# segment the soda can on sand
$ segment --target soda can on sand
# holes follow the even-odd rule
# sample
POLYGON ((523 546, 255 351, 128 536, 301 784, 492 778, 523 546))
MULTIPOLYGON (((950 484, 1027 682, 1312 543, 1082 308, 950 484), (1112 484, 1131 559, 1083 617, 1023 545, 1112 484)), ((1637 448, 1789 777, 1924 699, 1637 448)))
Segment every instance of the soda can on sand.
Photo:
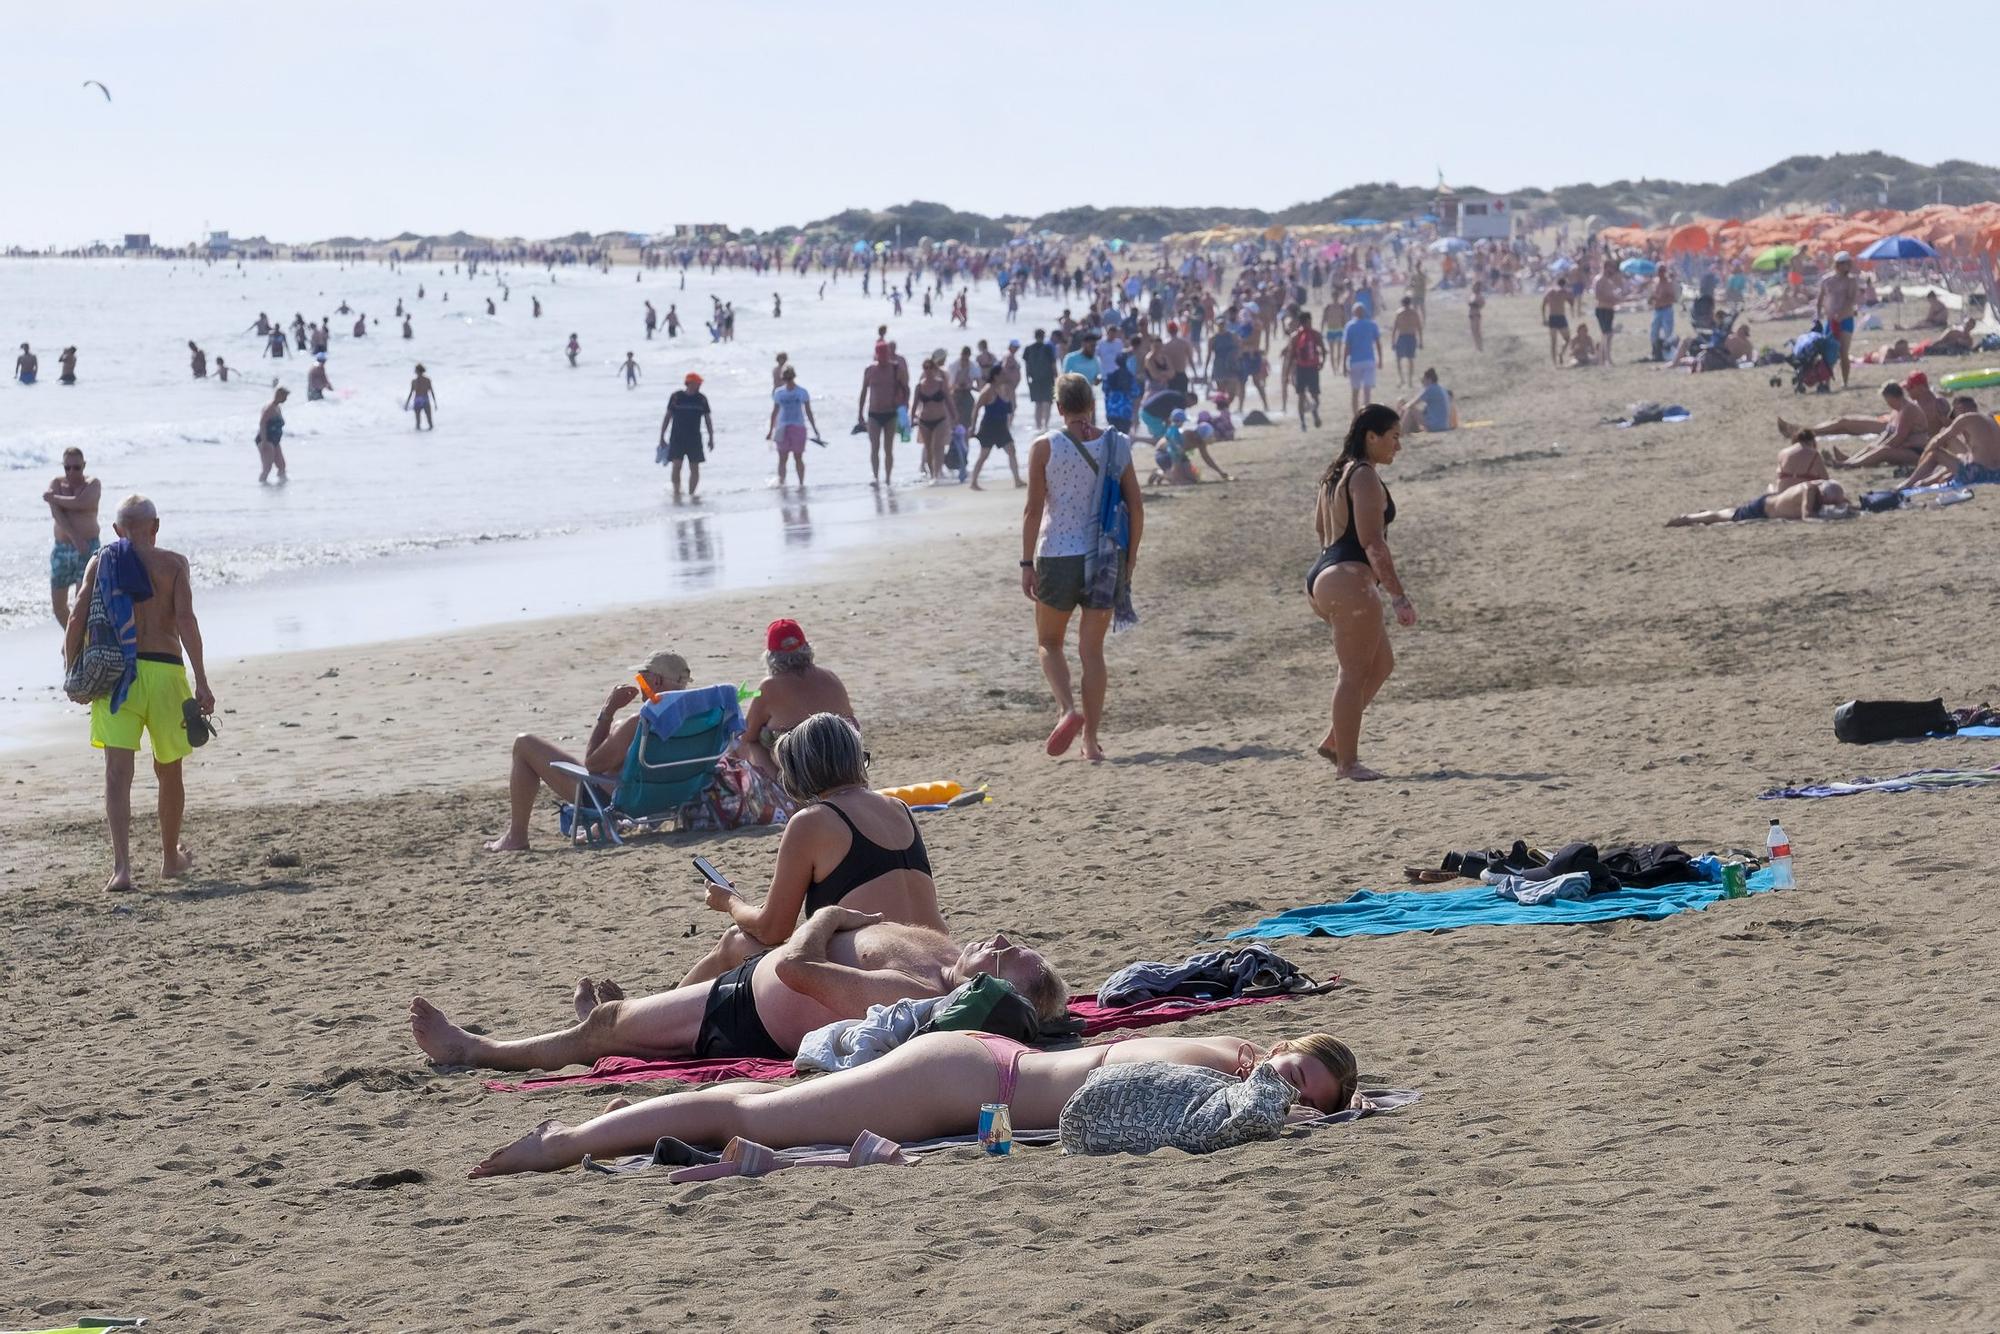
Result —
POLYGON ((1723 884, 1725 897, 1733 899, 1747 896, 1747 869, 1745 863, 1738 861, 1725 862, 1722 868, 1723 884))
POLYGON ((986 1103, 981 1106, 978 1122, 978 1140, 984 1152, 992 1156, 1010 1155, 1012 1141, 1011 1120, 1008 1105, 1003 1103, 986 1103))

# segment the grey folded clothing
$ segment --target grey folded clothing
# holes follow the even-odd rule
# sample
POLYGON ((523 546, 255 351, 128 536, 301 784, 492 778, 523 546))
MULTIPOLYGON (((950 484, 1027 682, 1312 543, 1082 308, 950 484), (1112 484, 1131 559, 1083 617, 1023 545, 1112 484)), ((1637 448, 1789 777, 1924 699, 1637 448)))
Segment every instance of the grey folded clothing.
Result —
POLYGON ((1113 1009, 1160 997, 1177 996, 1204 1000, 1313 991, 1321 988, 1288 960, 1263 944, 1254 943, 1195 954, 1180 962, 1140 961, 1116 970, 1102 985, 1096 999, 1101 1007, 1113 1009))
POLYGON ((1065 1154, 1148 1153, 1167 1146, 1193 1153, 1207 1153, 1253 1141, 1278 1138, 1299 1093, 1265 1061, 1243 1079, 1206 1068, 1162 1062, 1105 1065, 1093 1072, 1060 1111, 1060 1142, 1065 1154))

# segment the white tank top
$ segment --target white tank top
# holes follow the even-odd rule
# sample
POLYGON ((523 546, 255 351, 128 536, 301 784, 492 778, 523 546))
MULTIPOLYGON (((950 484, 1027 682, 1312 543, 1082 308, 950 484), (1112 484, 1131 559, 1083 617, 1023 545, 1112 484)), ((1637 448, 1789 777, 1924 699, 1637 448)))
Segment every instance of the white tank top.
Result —
MULTIPOLYGON (((1079 451, 1076 444, 1061 430, 1050 431, 1050 455, 1046 471, 1048 494, 1037 547, 1037 556, 1050 557, 1085 555, 1093 549, 1097 538, 1097 509, 1101 478, 1079 451)), ((1110 472, 1113 477, 1121 476, 1130 459, 1130 440, 1120 432, 1108 429, 1099 439, 1082 444, 1101 467, 1108 444, 1110 472)))

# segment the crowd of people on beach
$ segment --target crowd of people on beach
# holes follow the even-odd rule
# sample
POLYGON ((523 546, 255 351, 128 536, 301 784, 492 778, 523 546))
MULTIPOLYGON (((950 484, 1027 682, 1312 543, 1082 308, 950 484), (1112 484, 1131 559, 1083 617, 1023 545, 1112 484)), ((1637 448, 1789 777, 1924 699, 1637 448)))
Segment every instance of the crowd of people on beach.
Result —
MULTIPOLYGON (((1473 356, 1483 351, 1487 294, 1538 290, 1552 367, 1610 366, 1622 311, 1644 311, 1651 362, 1703 371, 1750 361, 1743 272, 1618 254, 1587 239, 1546 252, 1524 242, 1433 250, 1397 239, 1330 252, 1291 247, 1198 251, 1138 264, 1104 246, 868 253, 866 263, 828 267, 899 310, 907 300, 967 328, 971 292, 992 283, 1011 323, 1024 290, 1071 302, 1030 336, 939 345, 912 368, 883 324, 861 369, 853 434, 866 436, 874 485, 894 486, 895 446, 915 441, 918 477, 977 489, 996 449, 1024 494, 1018 573, 1055 719, 1043 750, 1103 762, 1109 635, 1137 619, 1131 596, 1152 488, 1230 479, 1210 450, 1289 411, 1302 432, 1322 426, 1322 371, 1331 365, 1350 387, 1348 425, 1316 484, 1311 518, 1320 549, 1303 577, 1309 613, 1328 628, 1337 666, 1320 754, 1342 780, 1381 779, 1360 757, 1364 713, 1395 671, 1387 617, 1407 629, 1419 616, 1389 546, 1398 506, 1383 478, 1411 437, 1462 430, 1458 400, 1423 358, 1435 292, 1463 292, 1473 356), (1699 342, 1680 340, 1676 322, 1691 279, 1699 342), (1401 399, 1381 402, 1386 344, 1401 399)), ((722 752, 700 757, 699 828, 784 824, 770 886, 754 903, 710 865, 707 905, 729 920, 676 989, 640 997, 601 977, 576 985, 573 1025, 506 1040, 454 1022, 422 996, 410 1005, 414 1042, 435 1063, 507 1070, 552 1069, 614 1056, 728 1061, 792 1059, 815 1030, 997 979, 1043 1024, 1064 1019, 1069 988, 1045 956, 1003 934, 955 930, 944 914, 920 826, 906 801, 871 789, 862 721, 842 679, 818 661, 801 625, 781 616, 765 632, 765 676, 753 690, 701 685, 687 660, 663 648, 610 688, 579 753, 526 733, 511 746, 505 827, 488 852, 527 852, 543 792, 563 802, 579 840, 609 821, 651 738, 716 717, 738 722, 722 752)), ((1024 1124, 1053 1126, 1066 1104, 1105 1069, 1159 1062, 1270 1084, 1287 1104, 1325 1115, 1356 1103, 1354 1053, 1324 1033, 1264 1047, 1243 1038, 1151 1038, 1049 1051, 989 1032, 927 1032, 872 1061, 790 1088, 727 1086, 616 1107, 573 1128, 548 1122, 479 1163, 473 1176, 557 1168, 674 1139, 712 1146, 740 1137, 774 1149, 878 1136, 911 1140, 969 1132, 996 1098, 1024 1124)), ((91 702, 91 743, 104 749, 114 891, 132 888, 130 785, 142 738, 155 761, 164 877, 188 872, 181 762, 213 731, 213 704, 186 558, 158 544, 162 517, 143 495, 119 503, 110 544, 98 532, 102 487, 73 448, 44 496, 56 524, 50 578, 72 697, 91 702)), ((1919 370, 1880 388, 1886 414, 1776 422, 1783 446, 1768 488, 1745 504, 1678 515, 1672 526, 1822 517, 1854 502, 1832 470, 1895 467, 1912 488, 2000 481, 2000 426, 1968 393, 1938 394, 1919 370), (1861 437, 1852 453, 1826 442, 1861 437)), ((696 494, 717 427, 698 372, 669 395, 655 448, 676 496, 696 494)), ((799 366, 776 352, 765 437, 803 488, 807 444, 825 441, 799 366)), ((1844 251, 1819 280, 1813 308, 1844 386, 1867 290, 1844 251)), ((332 317, 280 327, 261 314, 252 328, 272 357, 309 353, 308 399, 325 396, 332 317)), ((257 419, 260 481, 286 481, 282 385, 257 419)), ((405 402, 418 429, 433 429, 437 389, 418 363, 405 402)), ((774 255, 700 251, 687 258, 772 268, 774 255)), ((718 300, 709 332, 717 343, 734 339, 734 307, 718 300)), ((23 343, 15 379, 33 385, 39 365, 23 343)), ((190 340, 192 374, 207 377, 207 354, 190 340)), ((650 340, 663 321, 647 300, 642 329, 650 340)), ((670 340, 682 327, 672 304, 663 320, 670 340)), ((59 362, 74 383, 73 347, 59 362)))

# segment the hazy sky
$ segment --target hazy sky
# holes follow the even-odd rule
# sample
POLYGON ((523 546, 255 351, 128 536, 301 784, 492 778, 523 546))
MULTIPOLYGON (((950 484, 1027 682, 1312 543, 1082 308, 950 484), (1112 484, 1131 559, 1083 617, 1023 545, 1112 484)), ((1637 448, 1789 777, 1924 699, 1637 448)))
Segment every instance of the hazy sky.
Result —
POLYGON ((1726 181, 1792 154, 1881 149, 1920 161, 2000 159, 1995 116, 1938 111, 1987 81, 1979 60, 1921 71, 1915 54, 1963 34, 1977 58, 1986 21, 1970 0, 1912 6, 1923 31, 1899 38, 1884 4, 1645 6, 1546 0, 1422 3, 1052 3, 758 2, 617 4, 606 0, 208 5, 7 3, 0 19, 0 110, 5 126, 0 244, 71 244, 140 230, 177 244, 210 227, 286 240, 456 230, 534 236, 699 222, 764 227, 921 198, 986 212, 1032 213, 1081 203, 1283 206, 1367 179, 1430 184, 1437 176, 1498 189, 1633 177, 1726 181))

